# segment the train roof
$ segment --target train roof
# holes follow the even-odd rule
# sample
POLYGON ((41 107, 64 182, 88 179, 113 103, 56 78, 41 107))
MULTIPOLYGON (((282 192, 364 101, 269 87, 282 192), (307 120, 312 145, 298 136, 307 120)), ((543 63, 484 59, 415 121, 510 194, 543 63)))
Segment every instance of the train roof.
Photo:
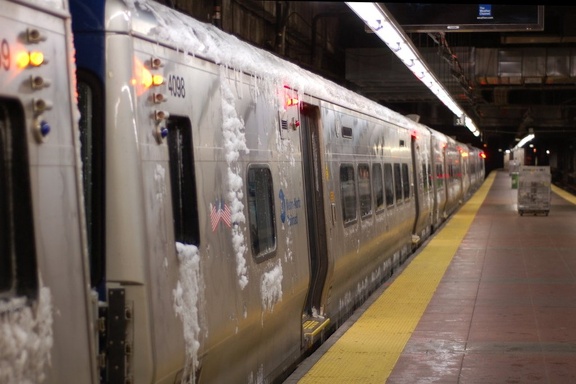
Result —
POLYGON ((153 1, 143 0, 124 0, 130 13, 131 25, 126 26, 132 33, 148 40, 169 46, 194 56, 201 57, 234 70, 238 70, 269 82, 278 87, 285 86, 295 90, 300 94, 308 94, 341 106, 345 107, 387 120, 403 127, 413 127, 416 123, 408 118, 348 89, 276 56, 269 52, 251 45, 225 32, 210 24, 201 22, 187 15, 153 1))

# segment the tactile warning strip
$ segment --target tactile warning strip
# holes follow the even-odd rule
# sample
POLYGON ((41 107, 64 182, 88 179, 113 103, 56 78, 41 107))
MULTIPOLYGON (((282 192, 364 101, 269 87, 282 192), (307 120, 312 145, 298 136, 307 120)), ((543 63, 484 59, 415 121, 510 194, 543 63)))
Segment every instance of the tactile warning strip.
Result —
POLYGON ((400 275, 399 274, 383 293, 335 343, 297 383, 301 384, 374 383, 382 384, 386 381, 427 306, 453 257, 467 232, 478 210, 486 197, 495 178, 495 172, 492 172, 479 189, 447 222, 444 226, 413 259, 400 275))

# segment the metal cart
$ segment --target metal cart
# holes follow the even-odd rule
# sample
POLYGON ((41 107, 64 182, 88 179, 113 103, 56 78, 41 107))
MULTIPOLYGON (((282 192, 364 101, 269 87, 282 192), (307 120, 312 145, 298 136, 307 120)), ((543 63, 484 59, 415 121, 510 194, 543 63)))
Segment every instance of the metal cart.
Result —
POLYGON ((551 192, 551 174, 549 166, 521 166, 519 170, 518 179, 518 200, 517 198, 518 211, 521 216, 525 213, 531 213, 535 215, 540 214, 548 215, 550 210, 551 192))

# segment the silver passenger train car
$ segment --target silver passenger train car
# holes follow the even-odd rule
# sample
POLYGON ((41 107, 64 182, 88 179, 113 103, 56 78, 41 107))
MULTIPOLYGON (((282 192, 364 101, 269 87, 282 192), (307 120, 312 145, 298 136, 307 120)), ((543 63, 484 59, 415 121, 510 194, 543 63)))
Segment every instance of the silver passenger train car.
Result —
MULTIPOLYGON (((41 356, 24 366, 15 346, 10 356, 0 356, 0 376, 6 364, 19 363, 8 374, 33 382, 68 383, 269 383, 282 381, 308 353, 344 322, 360 304, 482 184, 485 172, 480 150, 461 143, 217 29, 152 1, 70 0, 70 11, 56 0, 25 2, 0 0, 9 8, 0 10, 3 61, 6 43, 11 52, 22 44, 23 32, 36 30, 47 38, 29 45, 51 48, 49 64, 24 70, 5 71, 0 62, 0 121, 3 161, 1 178, 10 187, 0 202, 3 212, 2 262, 2 289, 0 320, 18 333, 22 323, 30 323, 29 332, 44 340, 43 348, 27 349, 41 356), (37 90, 34 85, 36 78, 53 80, 37 90), (60 5, 50 12, 47 3, 60 5), (22 20, 35 20, 35 28, 22 20)), ((11 343, 9 336, 1 335, 0 344, 11 343)))
POLYGON ((79 114, 76 106, 73 56, 70 15, 66 2, 58 0, 0 0, 0 383, 90 383, 97 379, 94 322, 96 314, 89 284, 82 192, 80 145, 77 124, 79 114))

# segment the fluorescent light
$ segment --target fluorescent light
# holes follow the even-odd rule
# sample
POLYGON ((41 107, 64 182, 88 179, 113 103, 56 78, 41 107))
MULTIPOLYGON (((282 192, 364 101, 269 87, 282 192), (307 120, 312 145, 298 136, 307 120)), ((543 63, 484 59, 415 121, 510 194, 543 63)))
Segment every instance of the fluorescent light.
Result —
POLYGON ((515 147, 512 149, 520 148, 525 144, 534 139, 535 135, 533 134, 529 134, 517 143, 515 147))
POLYGON ((417 50, 401 28, 390 15, 388 15, 387 10, 377 3, 359 2, 345 2, 373 31, 396 55, 437 97, 444 104, 458 117, 463 119, 467 128, 476 136, 480 134, 473 121, 462 110, 428 68, 426 64, 419 55, 417 50))

